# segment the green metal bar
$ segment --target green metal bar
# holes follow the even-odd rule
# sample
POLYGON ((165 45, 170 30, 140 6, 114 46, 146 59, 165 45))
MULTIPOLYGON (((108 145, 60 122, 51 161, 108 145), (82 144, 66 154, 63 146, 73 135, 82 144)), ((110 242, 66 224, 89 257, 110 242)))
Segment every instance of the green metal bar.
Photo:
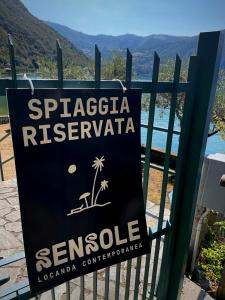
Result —
POLYGON ((0 160, 0 165, 2 165, 2 166, 8 162, 14 159, 14 156, 11 157, 6 160, 2 162, 1 161, 1 157, 0 160))
POLYGON ((115 289, 115 300, 118 300, 119 298, 120 282, 121 266, 121 265, 119 262, 116 266, 116 274, 115 289))
MULTIPOLYGON (((188 81, 192 83, 192 88, 190 92, 186 94, 183 111, 183 117, 181 127, 181 134, 179 143, 178 158, 176 169, 175 184, 175 188, 181 185, 183 180, 183 175, 181 172, 182 169, 181 166, 184 161, 183 158, 183 154, 187 146, 184 137, 187 136, 186 131, 188 130, 191 118, 194 102, 193 93, 196 87, 196 83, 197 71, 199 61, 197 56, 191 56, 190 59, 188 74, 188 81)), ((166 299, 167 295, 167 292, 169 288, 169 277, 173 267, 171 262, 172 252, 172 246, 175 241, 175 236, 173 232, 169 232, 166 236, 166 238, 163 251, 161 272, 160 273, 160 277, 158 285, 157 292, 158 299, 166 299)), ((175 197, 175 193, 173 191, 173 196, 171 210, 170 219, 174 224, 175 208, 178 202, 177 197, 175 197)))
POLYGON ((11 256, 9 256, 5 258, 0 259, 0 267, 6 266, 10 264, 18 261, 25 258, 25 252, 23 251, 18 253, 17 253, 11 256))
POLYGON ((56 42, 57 54, 57 63, 58 79, 58 86, 59 88, 63 88, 63 64, 62 53, 62 49, 59 41, 57 38, 56 42))
POLYGON ((175 114, 177 98, 177 86, 179 82, 181 67, 181 60, 178 55, 176 57, 174 75, 174 90, 172 94, 171 101, 171 105, 169 117, 168 132, 166 144, 166 146, 164 168, 162 187, 161 197, 160 204, 159 219, 158 226, 158 230, 161 230, 162 226, 163 219, 165 206, 165 202, 167 189, 168 177, 170 161, 171 149, 172 146, 173 130, 175 118, 175 114))
POLYGON ((4 181, 4 176, 3 165, 1 151, 0 152, 0 168, 1 180, 4 181))
MULTIPOLYGON (((126 69, 126 82, 127 88, 130 88, 131 86, 131 82, 132 64, 132 56, 129 50, 127 48, 127 52, 126 69)), ((128 300, 129 298, 129 290, 130 284, 131 268, 132 260, 128 260, 127 263, 126 281, 125 298, 125 300, 128 300)))
MULTIPOLYGON (((155 126, 153 126, 153 130, 159 131, 167 133, 168 132, 168 128, 161 127, 155 126)), ((180 135, 180 131, 174 130, 173 129, 173 134, 175 134, 180 135)), ((148 127, 149 126, 145 124, 141 124, 141 128, 142 127, 147 129, 148 127)))
POLYGON ((157 238, 156 241, 154 256, 153 269, 152 274, 151 287, 149 299, 152 300, 154 299, 156 287, 156 279, 158 268, 158 262, 159 252, 160 248, 161 236, 157 238))
POLYGON ((169 279, 167 277, 169 272, 168 271, 169 266, 168 263, 168 257, 167 255, 169 251, 170 242, 170 238, 173 233, 174 232, 169 232, 169 233, 165 235, 162 258, 160 274, 159 280, 156 293, 158 299, 165 299, 166 297, 165 291, 167 290, 167 284, 169 279), (165 258, 166 256, 166 260, 165 258))
POLYGON ((176 172, 174 189, 173 194, 171 210, 170 219, 173 223, 174 222, 175 214, 175 207, 176 209, 178 198, 177 200, 176 188, 181 185, 183 181, 182 166, 184 162, 183 158, 186 150, 187 144, 187 139, 188 133, 190 129, 190 121, 192 117, 192 113, 194 105, 194 94, 195 90, 197 87, 197 74, 199 66, 199 58, 196 56, 191 56, 190 59, 188 74, 188 79, 192 84, 192 89, 186 94, 184 106, 183 111, 183 116, 181 124, 181 131, 178 151, 177 160, 176 172))
POLYGON ((123 299, 128 300, 129 300, 130 284, 131 271, 132 259, 131 259, 127 261, 127 266, 126 279, 125 294, 125 298, 123 299))
MULTIPOLYGON (((165 157, 163 177, 161 194, 159 214, 158 227, 158 231, 161 230, 162 226, 164 213, 166 196, 168 179, 169 172, 170 158, 172 142, 174 122, 175 120, 175 113, 177 97, 177 86, 179 81, 180 75, 181 65, 181 61, 178 55, 176 57, 174 76, 174 90, 172 94, 171 101, 171 105, 169 117, 168 132, 166 144, 166 148, 165 157)), ((157 239, 156 241, 154 261, 153 268, 152 279, 152 283, 150 295, 150 300, 153 300, 154 296, 157 276, 158 264, 160 245, 161 239, 157 239)))
MULTIPOLYGON (((148 285, 148 281, 150 266, 151 253, 152 247, 152 239, 150 239, 150 251, 146 256, 145 266, 144 277, 143 285, 142 300, 145 300, 146 298, 147 291, 148 285)), ((151 233, 151 228, 149 228, 149 236, 151 236, 152 232, 151 233)))
MULTIPOLYGON (((154 126, 153 129, 157 131, 166 132, 168 132, 168 130, 169 129, 165 128, 154 126)), ((172 133, 178 135, 180 134, 180 131, 174 130, 173 129, 172 133)))
POLYGON ((130 51, 128 50, 130 49, 127 49, 126 64, 126 86, 129 90, 131 86, 132 72, 132 55, 130 51))
POLYGON ((12 38, 10 34, 8 34, 8 41, 9 53, 10 61, 11 71, 12 81, 13 87, 17 88, 16 87, 17 79, 16 71, 16 68, 14 52, 14 48, 12 38))
MULTIPOLYGON (((27 297, 23 295, 26 295, 27 292, 28 294, 30 290, 29 287, 25 287, 21 289, 20 289, 17 294, 17 298, 15 299, 26 300, 27 298, 27 297)), ((38 294, 37 296, 39 296, 38 294)))
POLYGON ((3 285, 9 281, 10 281, 10 277, 9 276, 5 277, 6 276, 2 277, 1 275, 0 280, 0 286, 2 286, 3 285))
POLYGON ((173 214, 174 230, 174 241, 172 245, 172 250, 171 265, 173 266, 169 278, 167 299, 180 299, 182 285, 191 233, 191 229, 192 225, 197 198, 197 194, 207 138, 212 108, 214 100, 219 67, 222 50, 223 40, 222 32, 213 32, 209 33, 200 33, 197 55, 199 60, 199 66, 196 79, 196 88, 194 92, 193 109, 189 123, 184 130, 182 138, 180 142, 181 147, 179 148, 180 162, 179 160, 180 175, 183 179, 182 184, 178 185, 175 184, 174 190, 176 201, 176 206, 173 214))
POLYGON ((67 281, 66 284, 66 300, 70 300, 71 296, 70 298, 70 281, 67 281))
MULTIPOLYGON (((156 87, 154 82, 148 81, 132 81, 130 88, 133 89, 139 88, 142 89, 142 93, 152 93, 153 91, 157 93, 171 93, 173 90, 173 82, 158 82, 156 87)), ((95 81, 83 80, 65 80, 64 78, 63 85, 64 88, 95 88, 95 81)), ((37 88, 58 88, 58 79, 33 79, 32 81, 36 89, 37 88)), ((6 88, 14 88, 12 79, 0 79, 0 96, 6 96, 6 88)), ((101 80, 101 88, 115 88, 121 89, 121 86, 119 82, 110 80, 101 80)), ((180 83, 178 87, 178 93, 187 92, 190 88, 190 83, 180 83)), ((19 79, 17 81, 18 88, 27 88, 27 80, 19 79)), ((126 86, 126 82, 122 81, 125 86, 126 86)))
POLYGON ((159 237, 161 238, 162 236, 167 234, 172 231, 172 226, 168 220, 167 220, 163 222, 162 228, 159 232, 158 230, 158 226, 151 228, 152 232, 151 236, 150 237, 150 238, 155 239, 159 238, 159 237))
POLYGON ((80 300, 84 300, 85 298, 84 299, 85 290, 84 292, 85 287, 84 276, 81 276, 80 279, 80 300))
POLYGON ((153 71, 152 80, 152 84, 153 82, 155 88, 151 95, 150 101, 150 105, 148 121, 147 141, 146 141, 145 162, 144 169, 143 190, 143 195, 145 206, 146 207, 147 196, 148 192, 149 169, 149 166, 151 158, 150 156, 151 152, 152 139, 153 131, 153 127, 155 111, 155 106, 157 95, 156 89, 158 80, 159 71, 160 59, 157 53, 155 51, 154 56, 153 71))
MULTIPOLYGON (((100 88, 101 72, 101 54, 96 44, 95 46, 95 83, 95 88, 100 88)), ((93 273, 93 300, 97 300, 97 290, 98 282, 97 271, 93 273)))
MULTIPOLYGON (((158 170, 162 172, 164 171, 164 167, 153 163, 150 163, 149 166, 150 168, 158 170)), ((170 169, 168 170, 169 174, 175 174, 175 171, 172 169, 170 169)), ((142 160, 141 163, 144 167, 145 163, 144 160, 143 162, 142 160)))
POLYGON ((95 88, 100 88, 101 72, 101 54, 96 44, 95 47, 95 88))
POLYGON ((96 271, 94 272, 93 273, 93 300, 97 300, 97 271, 96 271))
POLYGON ((0 141, 1 142, 7 138, 11 133, 12 132, 9 132, 1 138, 0 141))
POLYGON ((109 298, 109 283, 110 271, 110 267, 106 267, 105 270, 105 293, 104 300, 108 300, 109 298))
POLYGON ((51 290, 51 296, 52 300, 56 300, 55 293, 55 289, 53 287, 51 290))
POLYGON ((140 257, 137 257, 136 269, 135 282, 134 294, 134 298, 132 299, 137 300, 138 298, 139 291, 140 281, 140 276, 141 264, 142 256, 138 256, 140 257))
MULTIPOLYGON (((28 286, 29 288, 29 284, 28 280, 24 280, 22 281, 21 281, 12 285, 7 288, 3 290, 1 288, 0 293, 0 299, 15 299, 16 295, 16 291, 17 291, 23 288, 28 286)), ((26 295, 27 297, 27 294, 26 295)))

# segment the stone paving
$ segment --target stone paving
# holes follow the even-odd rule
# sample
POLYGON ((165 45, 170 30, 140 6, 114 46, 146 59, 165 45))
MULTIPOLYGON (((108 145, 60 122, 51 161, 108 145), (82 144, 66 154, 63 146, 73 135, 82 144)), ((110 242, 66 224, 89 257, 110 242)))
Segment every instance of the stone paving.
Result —
MULTIPOLYGON (((20 215, 17 186, 16 179, 0 182, 0 257, 7 257, 24 250, 23 245, 23 240, 20 215)), ((13 283, 18 282, 27 278, 27 274, 25 258, 6 267, 0 268, 0 276, 5 277, 10 275, 10 281, 2 286, 1 289, 9 287, 13 283)), ((147 213, 146 215, 147 225, 151 227, 157 225, 159 206, 149 201, 147 202, 147 213)), ((85 299, 93 299, 93 273, 85 275, 84 279, 85 285, 85 299)), ((98 299, 104 299, 105 285, 105 269, 98 271, 98 299)), ((80 277, 71 281, 70 284, 71 299, 79 299, 80 289, 80 277)), ((110 271, 109 299, 114 299, 115 288, 116 266, 111 266, 110 271)), ((121 263, 120 294, 121 300, 125 293, 126 274, 127 262, 121 263)), ((56 299, 66 299, 66 285, 64 284, 55 289, 56 299)), ((134 288, 136 265, 136 259, 132 260, 130 293, 133 294, 134 288)), ((141 300, 145 263, 145 256, 143 256, 141 265, 140 280, 139 297, 141 300)), ((153 242, 150 269, 150 275, 152 272, 152 268, 154 257, 154 248, 155 242, 153 242)), ((51 299, 51 293, 50 291, 41 295, 41 299, 46 300, 51 299)), ((164 216, 166 219, 169 215, 169 210, 165 209, 164 216)), ((162 246, 159 257, 159 265, 161 262, 161 258, 162 246)), ((149 275, 148 285, 150 288, 151 277, 149 275)))

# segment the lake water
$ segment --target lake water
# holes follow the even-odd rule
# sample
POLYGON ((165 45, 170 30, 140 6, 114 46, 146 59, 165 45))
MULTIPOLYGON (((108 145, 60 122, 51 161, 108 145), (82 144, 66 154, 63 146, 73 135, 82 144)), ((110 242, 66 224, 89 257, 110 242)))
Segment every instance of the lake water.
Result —
MULTIPOLYGON (((225 154, 225 141, 222 140, 218 134, 217 134, 207 139, 207 145, 205 153, 206 155, 211 154, 220 153, 225 154)), ((161 110, 158 108, 156 108, 154 122, 154 126, 168 128, 169 111, 167 109, 164 113, 162 117, 161 114, 161 110)), ((164 150, 166 146, 166 139, 167 133, 161 132, 154 130, 153 132, 153 136, 152 147, 157 148, 163 149, 164 150)), ((172 148, 172 152, 176 153, 178 149, 179 135, 174 134, 173 137, 172 148)), ((148 112, 142 112, 141 115, 141 123, 147 125, 148 121, 148 112)), ((141 143, 144 144, 146 143, 147 129, 143 128, 141 130, 141 143)), ((180 130, 179 120, 177 118, 175 121, 174 130, 180 130)))
MULTIPOLYGON (((220 138, 218 134, 208 138, 208 140, 206 150, 206 155, 210 154, 219 153, 225 154, 225 141, 224 141, 220 138)), ((162 117, 160 113, 160 109, 156 108, 154 123, 155 126, 167 128, 168 126, 169 111, 165 109, 165 112, 162 117)), ((163 149, 165 149, 166 145, 166 138, 167 134, 162 132, 157 131, 153 131, 153 147, 163 149)), ((0 115, 4 115, 8 114, 6 97, 1 97, 0 95, 0 115)), ((177 152, 178 148, 178 144, 179 136, 177 135, 173 135, 172 152, 177 152)), ((147 129, 143 128, 141 130, 141 143, 145 145, 146 141, 147 129)), ((141 117, 141 123, 146 124, 147 126, 148 120, 148 112, 143 112, 142 110, 141 117)), ((176 130, 180 130, 179 122, 176 118, 174 129, 176 130)))

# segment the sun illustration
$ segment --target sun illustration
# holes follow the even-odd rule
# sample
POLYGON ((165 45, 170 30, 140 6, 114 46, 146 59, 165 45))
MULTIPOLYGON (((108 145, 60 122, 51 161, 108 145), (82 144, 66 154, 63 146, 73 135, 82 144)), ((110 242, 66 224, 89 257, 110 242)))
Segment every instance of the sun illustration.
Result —
POLYGON ((77 168, 75 164, 73 164, 69 166, 68 169, 68 173, 72 174, 76 172, 77 168))

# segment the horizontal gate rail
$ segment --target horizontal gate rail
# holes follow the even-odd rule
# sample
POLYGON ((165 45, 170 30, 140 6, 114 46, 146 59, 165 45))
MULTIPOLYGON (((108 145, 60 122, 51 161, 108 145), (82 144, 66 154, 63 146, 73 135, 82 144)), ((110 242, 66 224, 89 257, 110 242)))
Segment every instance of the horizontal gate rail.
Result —
MULTIPOLYGON (((63 88, 96 88, 95 80, 70 80, 64 79, 63 84, 63 88)), ((33 79, 32 82, 35 88, 58 88, 58 84, 59 84, 57 79, 33 79)), ((130 85, 130 89, 138 88, 142 89, 142 93, 152 93, 154 89, 154 84, 149 81, 132 81, 130 85)), ((164 81, 162 82, 158 81, 156 93, 172 93, 174 89, 174 84, 171 82, 166 82, 164 81)), ((10 79, 0 79, 0 96, 6 95, 6 88, 14 88, 14 82, 10 79)), ((121 86, 119 82, 111 80, 101 80, 99 88, 116 88, 121 89, 121 86)), ((180 82, 177 89, 179 93, 187 92, 191 85, 187 82, 180 82)), ((28 81, 23 79, 17 79, 17 88, 30 88, 28 81)), ((121 82, 126 86, 126 80, 121 82)))
MULTIPOLYGON (((168 128, 163 127, 153 126, 153 130, 159 131, 167 133, 168 132, 168 128)), ((171 131, 174 133, 172 134, 180 135, 180 131, 176 130, 171 131)), ((145 124, 141 124, 141 128, 142 127, 147 129, 148 127, 149 126, 145 124)))

